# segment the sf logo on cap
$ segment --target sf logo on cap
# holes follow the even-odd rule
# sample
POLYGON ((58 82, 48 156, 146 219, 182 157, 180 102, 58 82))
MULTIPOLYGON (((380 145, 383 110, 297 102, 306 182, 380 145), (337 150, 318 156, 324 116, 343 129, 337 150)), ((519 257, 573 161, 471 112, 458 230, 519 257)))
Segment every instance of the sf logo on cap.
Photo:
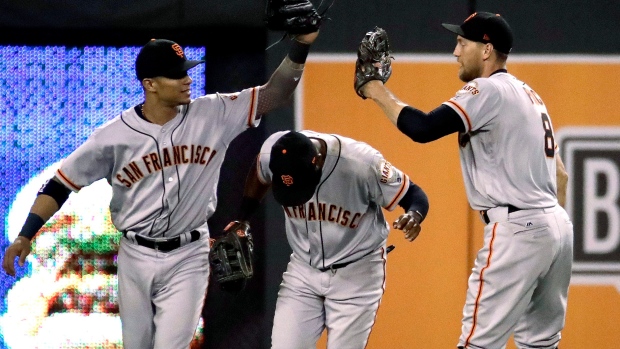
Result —
POLYGON ((293 184, 293 178, 289 175, 282 175, 281 178, 283 183, 287 186, 289 186, 293 184))
POLYGON ((184 53, 181 46, 180 45, 175 43, 175 44, 171 46, 174 51, 175 51, 178 56, 182 58, 184 57, 184 53))

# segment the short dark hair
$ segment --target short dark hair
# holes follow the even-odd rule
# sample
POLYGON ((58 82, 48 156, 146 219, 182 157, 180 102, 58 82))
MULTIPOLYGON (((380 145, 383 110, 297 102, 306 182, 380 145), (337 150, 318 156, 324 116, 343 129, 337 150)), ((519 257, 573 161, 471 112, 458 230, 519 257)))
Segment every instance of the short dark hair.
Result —
POLYGON ((497 56, 497 60, 503 63, 505 63, 506 62, 508 58, 508 54, 505 53, 497 50, 495 50, 495 52, 497 56))

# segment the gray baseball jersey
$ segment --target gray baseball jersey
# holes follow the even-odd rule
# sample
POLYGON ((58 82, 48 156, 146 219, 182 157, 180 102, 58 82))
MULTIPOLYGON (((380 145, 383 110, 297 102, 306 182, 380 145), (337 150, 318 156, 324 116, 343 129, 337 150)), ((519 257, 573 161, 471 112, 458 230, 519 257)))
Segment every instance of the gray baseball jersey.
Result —
MULTIPOLYGON (((409 177, 393 166, 376 150, 365 143, 337 135, 324 134, 311 131, 301 131, 306 137, 321 139, 327 143, 327 154, 323 168, 321 181, 312 200, 299 207, 284 207, 286 223, 287 238, 294 254, 317 268, 325 268, 335 263, 343 263, 358 259, 383 245, 390 230, 382 211, 382 207, 390 211, 394 209, 409 187, 409 177)), ((272 174, 269 168, 270 151, 273 145, 287 131, 276 133, 269 137, 262 146, 258 163, 259 179, 264 183, 272 183, 272 174)))
POLYGON ((460 154, 462 171, 467 194, 471 207, 477 210, 483 210, 498 206, 510 204, 523 209, 532 208, 552 207, 557 204, 556 191, 556 181, 555 146, 551 121, 545 106, 539 96, 526 84, 506 72, 494 73, 490 78, 479 78, 468 83, 451 99, 443 103, 458 113, 462 119, 467 133, 459 135, 461 141, 460 154))
POLYGON ((110 204, 111 218, 116 228, 128 234, 121 241, 118 256, 118 293, 124 348, 133 349, 187 348, 192 338, 200 317, 209 278, 209 235, 207 221, 216 208, 216 192, 221 166, 228 146, 235 137, 247 128, 257 126, 261 119, 256 115, 258 88, 250 88, 234 94, 211 94, 192 100, 189 105, 179 106, 177 116, 164 125, 153 124, 141 118, 138 107, 129 109, 99 128, 75 151, 63 161, 56 175, 69 189, 76 191, 104 177, 112 187, 112 196, 110 204), (168 252, 138 244, 139 237, 150 239, 174 238, 184 244, 168 252), (194 230, 200 232, 197 242, 194 230))
POLYGON ((504 71, 499 71, 486 78, 478 78, 468 83, 451 99, 444 103, 459 114, 467 131, 459 135, 461 163, 468 198, 472 208, 483 211, 486 224, 484 231, 484 246, 478 253, 469 279, 466 302, 463 310, 462 331, 459 341, 459 347, 470 349, 489 348, 504 348, 511 333, 519 348, 556 348, 565 319, 567 295, 571 272, 573 243, 572 224, 564 209, 557 204, 556 185, 556 147, 550 118, 542 99, 526 84, 504 71))
MULTIPOLYGON (((328 328, 328 348, 362 348, 366 345, 384 291, 386 272, 386 254, 385 245, 389 229, 381 208, 393 210, 409 188, 409 178, 383 158, 379 152, 368 145, 343 136, 301 131, 306 137, 324 140, 327 145, 327 152, 323 166, 321 179, 313 197, 306 203, 297 207, 283 207, 285 215, 287 239, 293 251, 279 290, 272 332, 272 349, 314 348, 323 330, 328 328)), ((269 168, 271 149, 273 145, 285 132, 278 132, 267 139, 263 145, 257 162, 259 179, 265 184, 272 183, 272 174, 269 168)))
POLYGON ((57 177, 68 187, 75 192, 99 179, 105 178, 112 187, 113 192, 110 206, 112 222, 121 231, 132 231, 140 235, 151 237, 171 237, 200 227, 202 232, 206 232, 206 222, 216 208, 216 191, 221 165, 230 142, 239 134, 248 128, 257 126, 260 120, 256 115, 258 88, 250 88, 234 94, 213 94, 200 97, 181 107, 176 117, 163 126, 144 121, 133 108, 127 110, 95 131, 80 147, 65 159, 57 173, 57 177))

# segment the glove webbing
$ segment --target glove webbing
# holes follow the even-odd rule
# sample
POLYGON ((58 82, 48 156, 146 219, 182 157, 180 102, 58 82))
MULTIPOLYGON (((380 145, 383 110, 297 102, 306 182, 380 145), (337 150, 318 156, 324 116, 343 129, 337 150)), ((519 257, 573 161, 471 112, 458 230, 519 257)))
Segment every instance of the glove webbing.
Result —
MULTIPOLYGON (((324 17, 324 16, 327 12, 334 4, 336 0, 332 0, 332 2, 323 12, 319 13, 318 10, 322 5, 323 4, 323 0, 322 0, 318 7, 317 8, 317 12, 321 18, 321 20, 325 19, 326 20, 330 20, 332 19, 328 17, 324 17)), ((266 48, 265 51, 269 49, 277 44, 281 42, 286 38, 287 34, 288 33, 284 33, 282 37, 277 41, 266 48)))

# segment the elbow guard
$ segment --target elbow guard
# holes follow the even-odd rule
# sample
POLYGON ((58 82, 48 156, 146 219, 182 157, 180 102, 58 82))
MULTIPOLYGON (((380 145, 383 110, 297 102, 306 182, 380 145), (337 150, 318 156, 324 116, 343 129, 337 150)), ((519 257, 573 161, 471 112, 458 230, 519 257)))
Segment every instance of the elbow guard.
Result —
POLYGON ((66 187, 52 178, 52 179, 48 180, 46 184, 39 190, 37 196, 43 194, 50 196, 54 199, 60 208, 68 198, 71 192, 71 190, 66 187))

